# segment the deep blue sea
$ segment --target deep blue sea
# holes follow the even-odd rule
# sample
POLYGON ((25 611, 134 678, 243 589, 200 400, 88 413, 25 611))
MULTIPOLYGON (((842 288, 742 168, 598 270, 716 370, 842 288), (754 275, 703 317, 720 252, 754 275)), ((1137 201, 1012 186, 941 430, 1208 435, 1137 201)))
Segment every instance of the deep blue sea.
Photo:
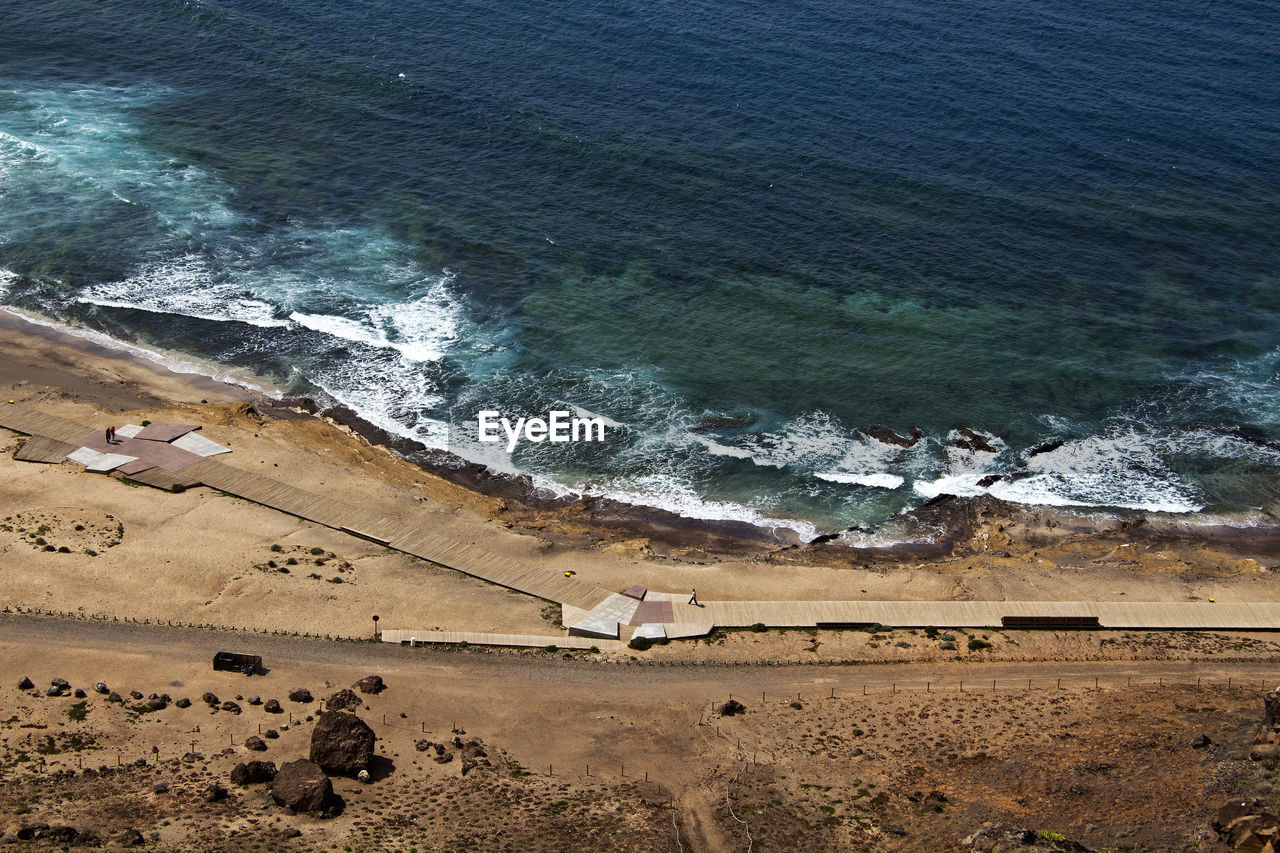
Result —
POLYGON ((1280 505, 1280 178, 1280 17, 1273 2, 917 0, 653 0, 647 4, 404 0, 0 0, 0 302, 215 372, 255 376, 279 389, 344 403, 381 427, 565 490, 607 494, 705 517, 797 520, 806 532, 875 523, 941 493, 992 495, 1027 503, 1175 512, 1232 512, 1280 505), (477 410, 531 415, 571 406, 614 422, 605 444, 499 446, 474 442, 477 410), (859 433, 875 423, 924 437, 907 449, 859 433))

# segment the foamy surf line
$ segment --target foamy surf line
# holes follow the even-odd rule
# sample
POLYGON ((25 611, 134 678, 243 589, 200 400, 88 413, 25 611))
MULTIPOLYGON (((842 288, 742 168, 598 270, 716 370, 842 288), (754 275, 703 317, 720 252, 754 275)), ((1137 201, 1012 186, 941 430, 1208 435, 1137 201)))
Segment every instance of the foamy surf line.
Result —
POLYGON ((0 305, 0 311, 24 323, 48 329, 64 336, 80 339, 101 347, 142 359, 174 373, 199 376, 225 384, 237 386, 276 400, 282 399, 285 395, 280 390, 240 374, 214 368, 212 364, 174 353, 120 340, 104 333, 79 327, 12 306, 0 305))

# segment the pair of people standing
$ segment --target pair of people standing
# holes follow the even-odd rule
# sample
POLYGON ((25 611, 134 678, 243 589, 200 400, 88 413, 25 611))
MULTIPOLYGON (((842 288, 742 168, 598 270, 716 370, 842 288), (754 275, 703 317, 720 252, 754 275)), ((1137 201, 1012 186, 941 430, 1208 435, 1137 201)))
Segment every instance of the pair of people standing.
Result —
POLYGON ((105 434, 105 438, 107 443, 114 443, 115 441, 116 432, 114 426, 106 427, 105 434))

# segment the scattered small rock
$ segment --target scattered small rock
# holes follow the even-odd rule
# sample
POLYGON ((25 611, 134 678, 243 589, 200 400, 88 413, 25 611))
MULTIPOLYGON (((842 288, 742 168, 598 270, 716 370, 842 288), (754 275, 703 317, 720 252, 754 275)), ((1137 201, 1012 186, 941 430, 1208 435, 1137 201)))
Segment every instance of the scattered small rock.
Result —
POLYGON ((19 690, 29 690, 34 688, 34 682, 28 677, 23 677, 19 681, 17 686, 19 690))
POLYGON ((201 794, 201 799, 205 802, 216 802, 226 798, 229 792, 226 788, 217 783, 213 783, 206 787, 201 794))
POLYGON ((109 693, 110 691, 106 683, 102 682, 97 682, 94 686, 95 692, 105 695, 109 693))
POLYGON ((202 695, 201 700, 211 707, 216 707, 221 703, 217 695, 211 692, 207 692, 202 695))
POLYGON ((377 675, 369 675, 356 682, 355 687, 361 692, 367 694, 378 694, 387 688, 381 676, 377 675))
POLYGON ((114 836, 111 840, 114 845, 119 847, 128 848, 143 846, 146 841, 139 831, 131 828, 123 831, 114 836))
POLYGON ((253 751, 267 751, 267 746, 264 740, 257 735, 246 738, 244 745, 247 749, 253 751))
POLYGON ((327 710, 336 711, 347 711, 360 708, 363 703, 356 693, 350 689, 345 688, 336 692, 326 700, 325 706, 327 710))
POLYGON ((240 714, 242 709, 240 705, 235 702, 229 700, 224 702, 219 706, 221 710, 233 713, 234 714, 240 714))
POLYGON ((278 773, 274 762, 255 760, 236 765, 231 772, 230 781, 235 784, 243 786, 255 783, 272 781, 278 773))
POLYGON ((278 700, 273 698, 266 701, 263 707, 265 712, 276 714, 283 713, 283 709, 278 700))
POLYGON ((178 708, 186 708, 190 707, 192 703, 190 699, 186 697, 182 697, 174 703, 178 708))
POLYGON ((1212 742, 1210 738, 1203 733, 1199 733, 1191 740, 1191 747, 1194 749, 1200 749, 1209 746, 1212 742))

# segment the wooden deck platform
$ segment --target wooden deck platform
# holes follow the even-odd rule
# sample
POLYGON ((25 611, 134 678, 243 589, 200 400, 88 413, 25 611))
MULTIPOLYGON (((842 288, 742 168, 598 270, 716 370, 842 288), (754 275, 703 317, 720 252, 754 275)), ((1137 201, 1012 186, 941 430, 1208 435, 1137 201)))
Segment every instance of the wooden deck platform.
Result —
POLYGON ((34 436, 38 435, 66 442, 74 442, 94 428, 58 417, 46 414, 19 404, 8 404, 0 402, 0 427, 16 432, 34 436))
POLYGON ((67 455, 77 450, 75 445, 46 436, 37 434, 29 437, 14 455, 16 460, 54 464, 66 461, 67 455))

